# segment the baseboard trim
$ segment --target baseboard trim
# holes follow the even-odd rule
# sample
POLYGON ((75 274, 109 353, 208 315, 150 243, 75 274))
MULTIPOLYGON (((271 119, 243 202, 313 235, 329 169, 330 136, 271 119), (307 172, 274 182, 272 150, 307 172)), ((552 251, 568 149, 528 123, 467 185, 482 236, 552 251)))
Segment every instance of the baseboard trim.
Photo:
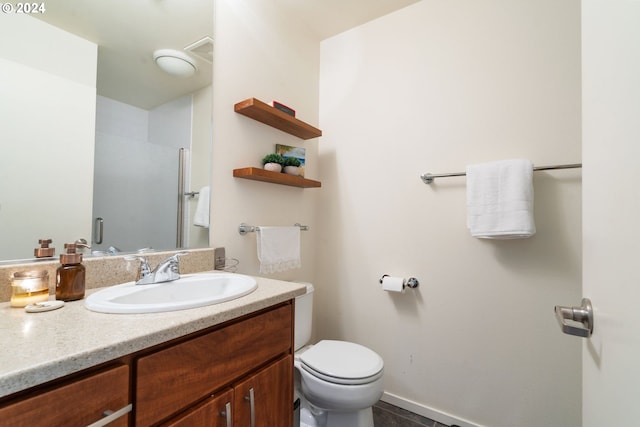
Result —
POLYGON ((385 392, 380 400, 401 408, 431 419, 448 426, 455 425, 462 427, 484 427, 470 421, 452 415, 426 406, 402 397, 386 392, 385 392))

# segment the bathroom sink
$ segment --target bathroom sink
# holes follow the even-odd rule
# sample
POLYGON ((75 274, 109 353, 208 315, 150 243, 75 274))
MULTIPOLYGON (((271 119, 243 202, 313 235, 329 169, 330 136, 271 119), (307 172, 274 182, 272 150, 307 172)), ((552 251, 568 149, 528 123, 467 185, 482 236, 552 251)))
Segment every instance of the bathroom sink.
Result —
POLYGON ((148 313, 172 311, 207 306, 235 299, 246 295, 254 291, 257 287, 256 281, 252 277, 230 273, 205 273, 183 275, 178 280, 156 284, 140 285, 130 282, 106 288, 90 295, 85 300, 85 307, 92 311, 107 313, 148 313))

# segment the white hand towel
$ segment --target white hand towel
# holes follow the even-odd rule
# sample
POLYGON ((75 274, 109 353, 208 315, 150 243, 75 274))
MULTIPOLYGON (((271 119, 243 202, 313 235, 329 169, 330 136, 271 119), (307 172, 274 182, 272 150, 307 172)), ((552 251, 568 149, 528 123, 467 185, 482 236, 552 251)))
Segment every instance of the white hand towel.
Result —
POLYGON ((209 186, 205 186, 199 190, 198 200, 195 214, 194 215, 193 224, 196 226, 208 228, 209 226, 210 199, 210 190, 209 186))
POLYGON ((296 226, 292 227, 263 227, 262 225, 257 233, 257 252, 260 263, 260 273, 273 273, 301 267, 300 244, 300 227, 296 226))
POLYGON ((467 224, 473 237, 501 239, 527 238, 534 235, 536 231, 533 214, 533 203, 534 195, 532 178, 533 172, 533 165, 529 160, 515 159, 468 166, 466 171, 467 177, 467 224))

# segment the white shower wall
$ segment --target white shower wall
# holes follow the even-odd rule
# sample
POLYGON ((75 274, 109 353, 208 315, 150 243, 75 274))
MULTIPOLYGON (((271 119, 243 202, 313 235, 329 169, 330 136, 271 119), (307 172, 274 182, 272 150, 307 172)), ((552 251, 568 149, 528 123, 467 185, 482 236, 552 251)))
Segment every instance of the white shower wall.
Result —
POLYGON ((178 151, 180 147, 189 148, 191 144, 191 96, 186 96, 148 111, 100 96, 97 105, 95 182, 93 218, 100 217, 104 219, 104 242, 100 245, 93 243, 93 249, 102 250, 112 245, 123 251, 132 251, 145 247, 160 249, 173 248, 176 244, 178 177, 178 151))
POLYGON ((345 339, 368 345, 385 359, 385 399, 448 424, 467 426, 516 427, 552 426, 575 427, 581 426, 581 340, 561 334, 552 311, 555 304, 572 305, 580 301, 581 265, 581 175, 579 170, 534 173, 536 235, 529 240, 485 241, 472 238, 466 228, 465 178, 444 178, 427 187, 418 177, 423 172, 454 172, 464 170, 466 164, 512 158, 528 158, 538 165, 580 162, 580 2, 576 0, 515 2, 506 0, 448 2, 424 0, 402 10, 321 42, 320 125, 324 133, 319 146, 322 187, 319 204, 318 260, 316 266, 316 333, 319 337, 345 339), (383 293, 377 280, 384 274, 418 277, 420 288, 402 295, 383 293))

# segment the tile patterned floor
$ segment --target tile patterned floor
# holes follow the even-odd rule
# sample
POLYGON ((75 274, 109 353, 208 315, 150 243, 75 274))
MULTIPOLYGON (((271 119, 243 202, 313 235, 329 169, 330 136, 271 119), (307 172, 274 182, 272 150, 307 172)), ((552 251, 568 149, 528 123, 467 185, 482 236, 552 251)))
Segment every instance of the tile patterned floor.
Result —
POLYGON ((374 427, 446 427, 447 426, 430 419, 395 406, 382 401, 380 401, 373 406, 374 427))

